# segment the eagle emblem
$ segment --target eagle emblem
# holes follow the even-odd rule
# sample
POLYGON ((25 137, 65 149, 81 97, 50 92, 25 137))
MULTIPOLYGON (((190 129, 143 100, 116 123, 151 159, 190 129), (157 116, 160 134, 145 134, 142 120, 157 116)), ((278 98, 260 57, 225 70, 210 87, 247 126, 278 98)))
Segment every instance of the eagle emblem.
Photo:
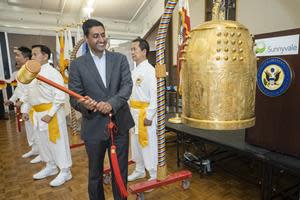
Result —
POLYGON ((277 85, 278 85, 277 81, 279 80, 281 72, 281 70, 276 70, 276 69, 272 67, 270 70, 271 71, 264 71, 265 75, 265 78, 263 80, 265 86, 268 87, 272 88, 277 85))
POLYGON ((263 61, 260 65, 257 72, 257 85, 261 92, 267 96, 272 97, 277 97, 283 95, 288 89, 292 82, 293 78, 293 74, 291 69, 288 63, 284 60, 280 58, 276 57, 271 57, 273 58, 268 58, 263 61))

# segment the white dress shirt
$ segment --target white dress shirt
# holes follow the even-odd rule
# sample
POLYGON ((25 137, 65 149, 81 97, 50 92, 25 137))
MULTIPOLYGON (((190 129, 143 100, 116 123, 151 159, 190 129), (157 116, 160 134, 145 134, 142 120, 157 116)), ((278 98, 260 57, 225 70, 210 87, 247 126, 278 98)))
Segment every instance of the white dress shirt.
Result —
POLYGON ((100 58, 91 51, 90 52, 91 54, 94 62, 101 77, 103 83, 106 88, 106 61, 105 50, 103 53, 101 57, 102 58, 100 58))

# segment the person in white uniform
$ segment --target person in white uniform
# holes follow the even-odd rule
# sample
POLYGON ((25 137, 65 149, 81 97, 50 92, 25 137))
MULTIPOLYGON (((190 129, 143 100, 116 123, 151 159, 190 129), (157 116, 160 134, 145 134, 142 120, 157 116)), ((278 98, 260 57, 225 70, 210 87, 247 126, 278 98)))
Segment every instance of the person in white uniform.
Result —
MULTIPOLYGON (((40 154, 42 161, 46 162, 46 167, 39 172, 33 175, 33 179, 42 179, 54 175, 58 173, 57 166, 60 170, 60 172, 56 178, 50 182, 50 186, 60 186, 73 177, 70 170, 72 163, 65 114, 63 104, 67 95, 63 92, 47 84, 36 79, 34 79, 26 88, 26 93, 28 105, 34 110, 31 121, 33 121, 33 128, 36 133, 40 154)), ((38 74, 63 86, 63 79, 60 73, 48 63, 51 52, 49 48, 43 45, 34 45, 32 48, 32 59, 38 61, 41 65, 41 70, 38 74)))
MULTIPOLYGON (((32 125, 30 121, 26 119, 25 124, 25 129, 28 143, 31 148, 32 149, 28 152, 22 155, 23 158, 27 158, 36 155, 38 156, 29 162, 33 163, 37 163, 41 161, 39 154, 37 143, 36 143, 33 130, 32 129, 32 125)), ((26 47, 22 46, 15 49, 14 49, 16 64, 16 68, 17 70, 12 74, 11 78, 8 82, 10 83, 16 80, 16 75, 18 71, 27 61, 31 59, 31 50, 26 47)), ((17 107, 21 107, 21 114, 25 106, 22 105, 24 100, 22 97, 23 97, 23 92, 25 85, 18 82, 17 86, 14 91, 13 95, 11 96, 9 100, 5 101, 5 105, 8 105, 13 104, 17 107)))
POLYGON ((148 61, 147 58, 149 51, 149 45, 147 41, 140 38, 133 40, 131 50, 132 57, 136 64, 136 66, 132 72, 133 88, 130 100, 131 113, 135 122, 135 127, 130 130, 132 159, 134 160, 136 164, 135 169, 132 174, 128 176, 128 181, 133 181, 146 176, 145 169, 149 172, 150 180, 156 179, 157 175, 157 167, 158 157, 156 128, 157 124, 157 93, 155 69, 148 61))

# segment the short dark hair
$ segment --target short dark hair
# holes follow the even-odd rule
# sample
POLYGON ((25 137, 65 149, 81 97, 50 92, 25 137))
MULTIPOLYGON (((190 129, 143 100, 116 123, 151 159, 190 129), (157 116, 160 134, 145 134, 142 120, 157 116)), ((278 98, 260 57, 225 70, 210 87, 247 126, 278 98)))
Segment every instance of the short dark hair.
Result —
POLYGON ((19 50, 22 54, 24 57, 24 58, 28 58, 31 59, 31 49, 27 48, 28 47, 20 46, 22 47, 18 47, 17 50, 19 50))
POLYGON ((135 39, 131 42, 139 42, 139 46, 142 51, 145 50, 146 50, 146 57, 148 57, 150 49, 149 47, 149 43, 145 40, 139 37, 135 39))
POLYGON ((104 28, 102 29, 105 29, 104 25, 100 21, 93 19, 89 19, 85 21, 82 25, 83 32, 85 36, 88 36, 89 32, 89 29, 96 26, 100 26, 104 28))
POLYGON ((48 55, 48 59, 50 59, 51 55, 51 50, 49 49, 50 48, 44 45, 38 44, 37 45, 33 45, 32 48, 32 49, 35 48, 40 48, 40 49, 43 54, 47 54, 48 55))

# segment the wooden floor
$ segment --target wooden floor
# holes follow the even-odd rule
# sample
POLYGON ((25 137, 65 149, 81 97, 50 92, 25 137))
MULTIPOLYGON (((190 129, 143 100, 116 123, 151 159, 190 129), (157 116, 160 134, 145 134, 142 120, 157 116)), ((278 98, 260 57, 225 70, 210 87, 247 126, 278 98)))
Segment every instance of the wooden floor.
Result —
MULTIPOLYGON (((15 119, 10 117, 11 120, 0 120, 0 200, 79 200, 88 200, 87 189, 87 158, 85 150, 83 146, 72 150, 73 167, 72 168, 73 179, 62 186, 57 188, 51 188, 48 183, 55 177, 49 177, 43 180, 36 181, 32 179, 32 175, 42 169, 43 164, 30 164, 29 162, 32 158, 25 159, 21 158, 22 154, 30 150, 27 144, 26 136, 24 132, 24 127, 22 133, 16 133, 15 119)), ((196 199, 201 200, 253 200, 260 199, 260 192, 257 186, 247 183, 236 177, 230 175, 220 169, 214 169, 214 173, 210 176, 200 175, 192 169, 193 175, 191 182, 191 187, 184 192, 181 188, 180 183, 175 183, 171 185, 160 188, 145 194, 145 199, 166 200, 192 200, 196 199)), ((168 153, 168 160, 167 164, 169 173, 184 169, 185 167, 179 169, 176 167, 175 150, 175 145, 169 144, 167 149, 168 153)), ((105 187, 106 199, 113 199, 110 185, 105 187)), ((71 143, 78 143, 78 137, 70 136, 71 143)), ((135 199, 135 195, 130 195, 128 199, 135 199)), ((129 166, 129 171, 133 171, 133 166, 129 166)))

